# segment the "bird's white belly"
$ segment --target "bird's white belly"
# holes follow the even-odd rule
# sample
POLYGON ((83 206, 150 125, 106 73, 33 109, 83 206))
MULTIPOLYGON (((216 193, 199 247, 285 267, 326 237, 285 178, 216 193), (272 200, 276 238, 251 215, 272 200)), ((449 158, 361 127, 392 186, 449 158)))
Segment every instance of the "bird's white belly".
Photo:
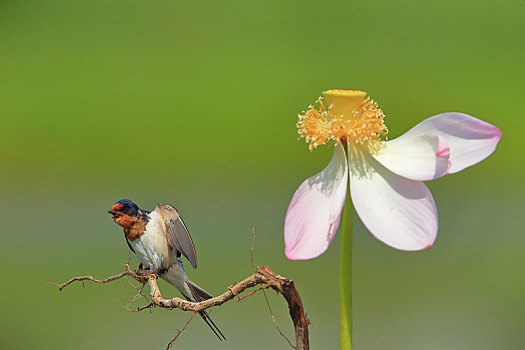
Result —
POLYGON ((151 213, 150 218, 147 225, 145 231, 141 236, 130 243, 142 264, 148 266, 151 270, 158 271, 169 266, 171 264, 170 260, 168 245, 166 237, 163 233, 159 216, 151 213))
POLYGON ((160 273, 160 277, 175 287, 186 297, 194 300, 190 290, 186 282, 187 278, 180 257, 177 257, 175 251, 169 249, 167 239, 164 233, 164 226, 162 219, 159 214, 154 211, 149 214, 149 220, 146 226, 145 231, 140 237, 130 242, 132 247, 142 264, 148 267, 157 273, 160 273))

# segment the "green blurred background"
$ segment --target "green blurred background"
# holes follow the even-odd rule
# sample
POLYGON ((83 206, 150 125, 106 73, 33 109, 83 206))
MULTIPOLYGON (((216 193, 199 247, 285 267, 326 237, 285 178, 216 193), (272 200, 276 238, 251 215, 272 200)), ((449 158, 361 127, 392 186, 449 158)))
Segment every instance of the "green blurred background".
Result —
MULTIPOLYGON (((189 276, 215 295, 251 273, 250 250, 253 227, 256 233, 255 261, 295 280, 311 322, 312 349, 338 349, 338 239, 322 257, 306 262, 285 260, 282 226, 289 199, 302 180, 323 168, 330 158, 330 147, 310 152, 296 134, 296 115, 329 87, 366 90, 385 111, 391 139, 426 117, 445 111, 463 111, 499 126, 505 136, 492 157, 464 172, 429 183, 440 212, 440 230, 435 246, 428 251, 413 253, 396 251, 375 240, 356 219, 354 277, 355 315, 355 349, 521 349, 525 340, 525 299, 523 214, 524 210, 523 95, 525 48, 525 1, 312 1, 234 0, 199 2, 127 0, 47 1, 0 1, 0 179, 1 259, 2 263, 0 349, 64 349, 163 348, 190 316, 187 312, 160 310, 131 313, 122 308, 136 291, 122 280, 108 285, 73 285, 60 293, 46 282, 62 282, 75 275, 91 274, 99 278, 120 272, 130 256, 121 231, 106 212, 116 200, 129 197, 148 210, 161 201, 179 207, 194 239, 199 255, 199 270, 188 269, 189 276)), ((237 303, 232 302, 212 311, 212 316, 229 340, 220 344, 200 320, 195 319, 176 343, 176 349, 285 349, 289 347, 274 328, 262 293, 237 303)), ((271 291, 269 299, 283 332, 294 337, 285 302, 271 291)), ((165 296, 178 295, 172 287, 162 285, 165 296)))

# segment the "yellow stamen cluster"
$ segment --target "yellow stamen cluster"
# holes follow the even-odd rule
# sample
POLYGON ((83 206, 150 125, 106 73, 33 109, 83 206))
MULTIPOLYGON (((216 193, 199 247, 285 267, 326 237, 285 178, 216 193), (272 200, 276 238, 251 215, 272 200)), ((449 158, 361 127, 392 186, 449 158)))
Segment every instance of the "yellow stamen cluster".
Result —
POLYGON ((326 101, 321 97, 317 100, 318 107, 310 105, 305 113, 298 116, 297 126, 300 137, 304 137, 311 150, 332 140, 345 143, 362 144, 371 144, 371 146, 382 138, 386 138, 388 130, 384 122, 384 114, 376 102, 368 97, 364 99, 365 93, 358 91, 334 90, 325 91, 326 101), (348 96, 348 102, 345 106, 346 98, 348 96), (333 96, 337 97, 331 102, 333 96))

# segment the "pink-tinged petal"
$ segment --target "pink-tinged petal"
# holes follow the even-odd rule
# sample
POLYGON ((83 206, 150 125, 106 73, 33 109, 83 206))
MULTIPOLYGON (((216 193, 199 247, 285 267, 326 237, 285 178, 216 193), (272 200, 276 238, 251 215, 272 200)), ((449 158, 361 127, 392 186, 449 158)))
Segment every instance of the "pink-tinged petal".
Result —
POLYGON ((429 134, 416 136, 402 136, 393 140, 382 143, 377 152, 373 153, 373 157, 389 170, 401 176, 414 180, 422 181, 433 180, 446 174, 450 166, 448 154, 447 155, 448 146, 440 136, 429 134))
POLYGON ((437 235, 438 223, 437 209, 431 193, 423 182, 408 179, 391 172, 365 151, 354 150, 350 152, 350 191, 355 210, 368 230, 378 239, 388 245, 397 249, 411 251, 420 250, 431 247, 437 235))
POLYGON ((438 149, 436 154, 438 157, 449 158, 450 156, 450 149, 448 145, 440 135, 439 138, 438 149))
POLYGON ((293 260, 314 258, 320 255, 328 248, 334 237, 338 227, 347 191, 348 171, 346 154, 342 145, 336 144, 333 157, 327 167, 319 173, 305 180, 300 186, 293 196, 286 215, 284 232, 285 244, 285 253, 288 259, 293 260))
POLYGON ((495 149, 502 136, 501 132, 497 127, 471 116, 466 114, 454 112, 444 113, 426 119, 408 131, 401 137, 409 136, 413 137, 418 135, 429 134, 433 134, 441 136, 449 147, 451 167, 448 171, 449 174, 455 173, 479 162, 489 156, 495 149))

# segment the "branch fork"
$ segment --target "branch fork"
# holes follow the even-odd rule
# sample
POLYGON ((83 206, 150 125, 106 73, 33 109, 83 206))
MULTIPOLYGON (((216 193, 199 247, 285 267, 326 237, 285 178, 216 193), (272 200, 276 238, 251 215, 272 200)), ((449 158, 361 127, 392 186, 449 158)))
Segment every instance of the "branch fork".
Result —
POLYGON ((237 297, 237 302, 257 292, 257 291, 271 288, 283 296, 288 304, 289 310, 294 326, 296 342, 296 346, 292 346, 298 350, 309 350, 309 345, 308 326, 310 322, 305 314, 300 296, 294 285, 293 281, 274 273, 268 266, 257 266, 254 273, 243 280, 227 288, 227 291, 220 295, 200 302, 191 302, 178 297, 174 297, 170 299, 165 299, 162 295, 157 282, 158 275, 148 270, 131 271, 128 265, 126 265, 126 270, 119 274, 102 280, 96 279, 91 276, 77 276, 61 284, 55 284, 60 291, 67 286, 76 281, 83 281, 88 280, 97 283, 108 283, 119 279, 125 277, 133 278, 140 283, 149 285, 152 302, 147 307, 139 308, 138 311, 153 306, 169 309, 177 308, 185 311, 189 311, 195 313, 214 307, 219 306, 231 300, 244 291, 257 285, 263 285, 245 296, 237 297))

